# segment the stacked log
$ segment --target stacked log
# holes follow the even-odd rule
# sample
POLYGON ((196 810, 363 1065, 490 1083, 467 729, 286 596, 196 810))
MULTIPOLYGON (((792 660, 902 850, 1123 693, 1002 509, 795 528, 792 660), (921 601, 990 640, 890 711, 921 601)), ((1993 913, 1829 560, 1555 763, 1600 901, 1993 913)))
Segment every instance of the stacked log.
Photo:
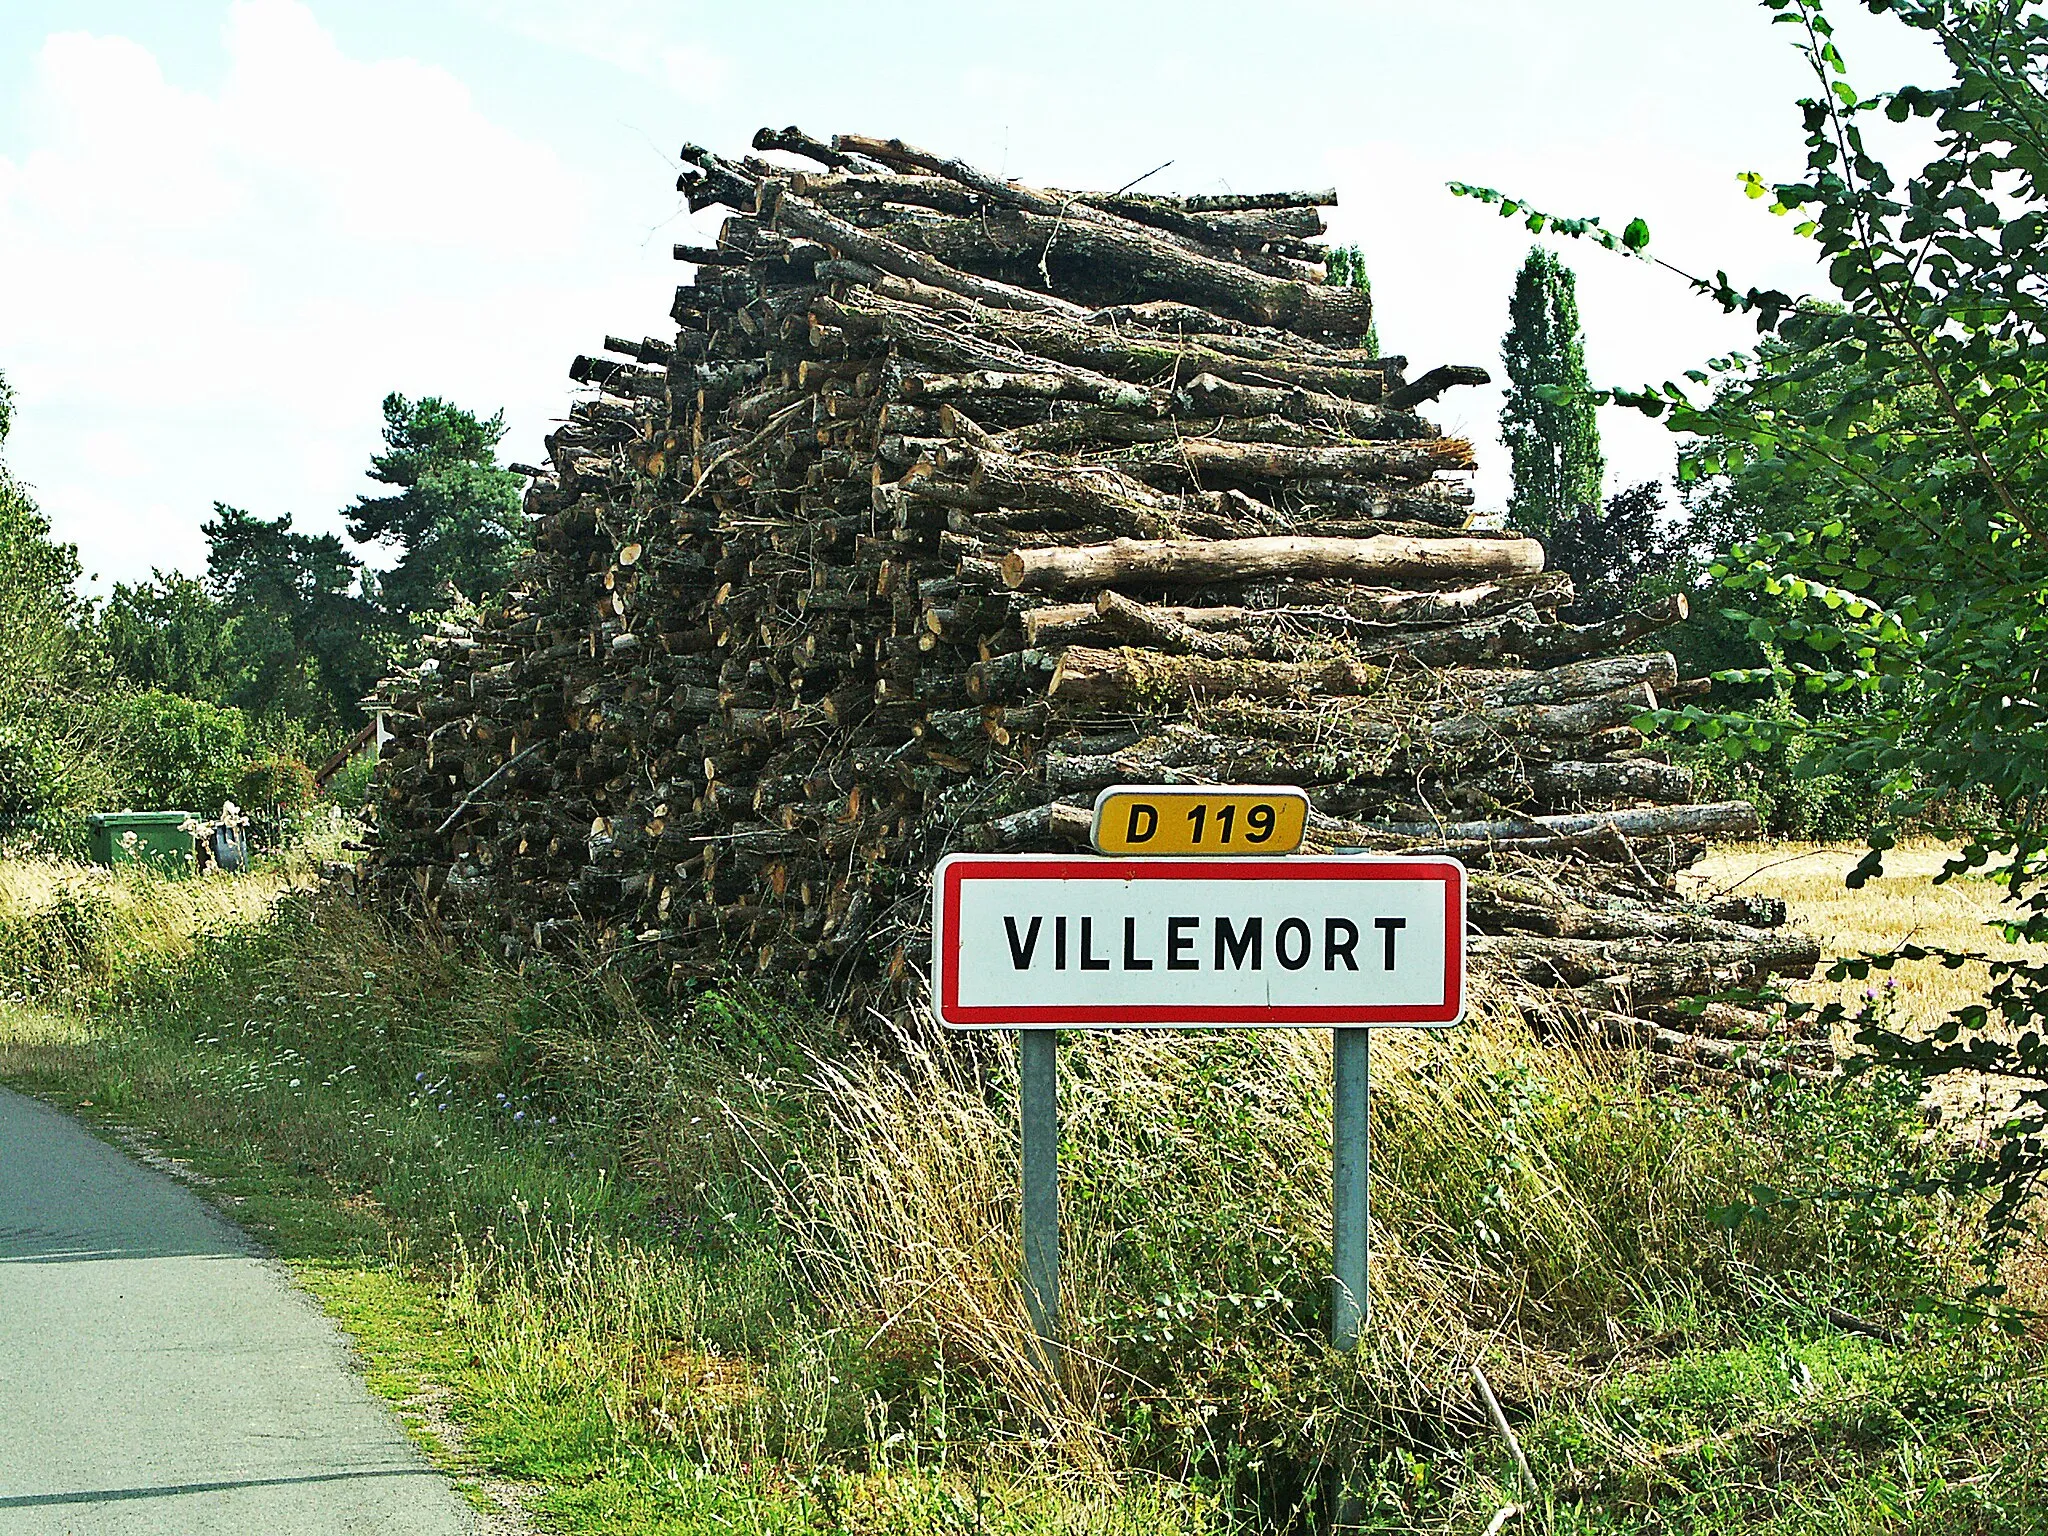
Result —
POLYGON ((688 203, 728 209, 716 247, 677 247, 696 274, 675 296, 672 338, 609 339, 570 370, 585 387, 527 491, 533 549, 514 591, 467 626, 448 625, 379 690, 391 729, 367 888, 493 938, 509 956, 581 947, 682 986, 737 970, 890 1010, 912 1000, 926 960, 929 869, 945 851, 1054 849, 1085 841, 1093 795, 1110 783, 1297 783, 1311 794, 1311 846, 1454 852, 1473 867, 1474 965, 1546 1024, 1572 1019, 1645 1044, 1763 1036, 1762 1015, 1696 999, 1811 970, 1816 946, 1778 933, 1781 905, 1681 900, 1673 878, 1712 838, 1756 832, 1747 804, 1693 804, 1693 778, 1641 734, 1642 715, 1685 688, 1670 654, 1639 645, 1686 615, 1675 597, 1601 624, 1570 624, 1571 579, 1545 569, 1542 546, 1473 515, 1468 443, 1441 435, 1418 411, 1483 370, 1444 366, 1410 380, 1405 359, 1366 353, 1368 294, 1323 282, 1321 191, 1201 198, 1037 190, 894 141, 784 130, 736 162, 686 145, 688 203))

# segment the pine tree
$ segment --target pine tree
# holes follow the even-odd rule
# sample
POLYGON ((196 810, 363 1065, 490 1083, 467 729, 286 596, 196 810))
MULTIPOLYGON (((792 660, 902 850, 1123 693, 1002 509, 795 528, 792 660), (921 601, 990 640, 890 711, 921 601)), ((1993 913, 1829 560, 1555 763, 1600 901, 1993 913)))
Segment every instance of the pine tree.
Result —
POLYGON ((208 548, 207 588, 226 617, 224 668, 231 686, 227 701, 258 715, 275 713, 310 722, 351 724, 361 719, 357 703, 389 666, 396 627, 364 594, 364 567, 336 535, 298 532, 289 513, 269 520, 216 501, 213 518, 201 526, 208 548))
MULTIPOLYGON (((1347 247, 1334 247, 1328 251, 1325 259, 1326 273, 1325 281, 1329 284, 1359 288, 1371 294, 1372 287, 1361 248, 1354 245, 1347 247)), ((1369 323, 1363 344, 1367 352, 1375 356, 1381 355, 1375 305, 1373 318, 1369 323)))
POLYGON ((1511 456, 1513 489, 1508 511, 1514 525, 1542 537, 1576 514, 1600 510, 1604 465, 1591 389, 1584 363, 1584 340, 1577 307, 1574 274, 1554 254, 1534 247, 1518 275, 1502 350, 1508 382, 1500 425, 1511 456))
POLYGON ((480 601, 503 590, 523 542, 520 477, 497 466, 496 449, 506 430, 502 410, 485 419, 434 396, 412 401, 395 392, 383 401, 385 453, 373 455, 370 479, 395 488, 393 494, 361 497, 345 515, 351 537, 397 545, 400 561, 382 578, 381 601, 392 616, 413 619, 444 609, 458 599, 480 601))

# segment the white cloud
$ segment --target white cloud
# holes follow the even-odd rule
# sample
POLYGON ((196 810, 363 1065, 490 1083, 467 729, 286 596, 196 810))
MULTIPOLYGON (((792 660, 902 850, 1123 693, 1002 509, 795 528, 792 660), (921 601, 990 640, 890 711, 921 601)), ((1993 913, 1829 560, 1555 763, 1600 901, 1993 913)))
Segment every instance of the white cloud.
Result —
POLYGON ((213 90, 173 84, 148 50, 128 39, 73 32, 48 36, 34 58, 25 151, 0 161, 0 360, 21 402, 9 460, 32 483, 62 536, 79 541, 90 567, 110 579, 142 576, 151 564, 203 562, 198 528, 215 497, 327 528, 361 486, 384 392, 440 393, 477 408, 511 407, 513 456, 532 458, 539 427, 563 406, 565 358, 615 316, 645 310, 620 298, 618 263, 586 269, 579 187, 551 151, 489 121, 456 77, 415 60, 351 58, 296 0, 238 0, 224 12, 225 74, 213 90))
POLYGON ((731 60, 689 38, 693 20, 690 8, 653 0, 493 0, 487 5, 471 0, 468 8, 549 47, 568 50, 664 87, 686 102, 709 105, 724 100, 733 75, 731 60))

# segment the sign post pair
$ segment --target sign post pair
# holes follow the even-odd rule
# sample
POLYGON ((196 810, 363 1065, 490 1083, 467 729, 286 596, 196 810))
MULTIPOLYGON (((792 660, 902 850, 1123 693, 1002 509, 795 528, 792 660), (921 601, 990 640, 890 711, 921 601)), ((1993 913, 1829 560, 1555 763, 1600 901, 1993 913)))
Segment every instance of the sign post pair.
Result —
POLYGON ((1057 1031, 1063 1028, 1330 1028, 1333 1032, 1333 1262, 1330 1337, 1335 1348, 1354 1348, 1365 1317, 1369 1260, 1369 1031, 1388 1026, 1446 1027, 1464 1011, 1465 871, 1453 858, 1292 855, 1304 831, 1307 797, 1294 788, 1188 788, 1113 787, 1097 800, 1094 841, 1102 855, 951 855, 934 874, 933 999, 937 1019, 949 1029, 1019 1029, 1024 1290, 1034 1328, 1050 1347, 1058 1333, 1057 1031))

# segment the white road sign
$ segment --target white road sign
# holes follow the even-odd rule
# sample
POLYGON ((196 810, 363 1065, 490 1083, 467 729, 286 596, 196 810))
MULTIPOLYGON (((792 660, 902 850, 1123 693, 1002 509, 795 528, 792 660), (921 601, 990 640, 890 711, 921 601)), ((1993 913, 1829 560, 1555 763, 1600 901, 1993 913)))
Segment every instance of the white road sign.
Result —
POLYGON ((1464 868, 1453 859, 1338 857, 1128 859, 1050 855, 953 855, 940 862, 934 881, 934 1006, 941 1023, 953 1028, 1144 1027, 1450 1025, 1463 1016, 1464 868))

